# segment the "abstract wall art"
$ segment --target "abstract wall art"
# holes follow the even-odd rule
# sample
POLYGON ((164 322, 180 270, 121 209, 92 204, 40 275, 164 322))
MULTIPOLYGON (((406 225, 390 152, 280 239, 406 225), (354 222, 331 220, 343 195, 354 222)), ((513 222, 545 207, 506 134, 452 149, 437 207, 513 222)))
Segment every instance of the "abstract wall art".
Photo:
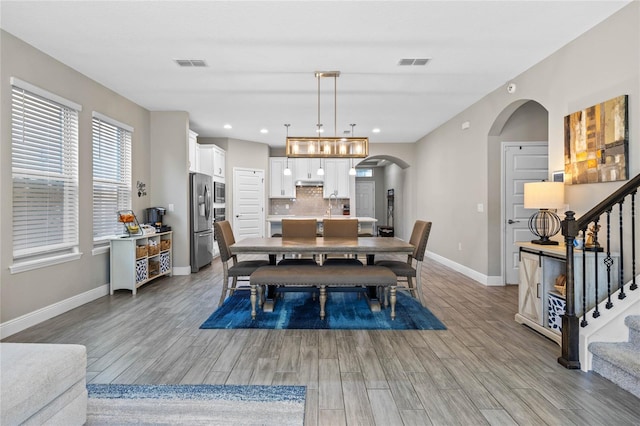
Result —
POLYGON ((577 184, 618 181, 628 179, 628 141, 629 137, 628 120, 628 95, 623 95, 573 113, 564 118, 565 173, 564 180, 566 184, 577 184))

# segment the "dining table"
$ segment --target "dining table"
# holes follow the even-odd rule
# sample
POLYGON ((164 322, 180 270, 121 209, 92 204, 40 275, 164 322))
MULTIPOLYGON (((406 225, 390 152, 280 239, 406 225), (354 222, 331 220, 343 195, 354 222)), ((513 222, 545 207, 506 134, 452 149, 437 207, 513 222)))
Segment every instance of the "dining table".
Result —
MULTIPOLYGON (((268 237, 250 237, 238 241, 230 246, 231 253, 235 255, 240 254, 263 254, 268 255, 271 264, 275 266, 278 256, 285 255, 316 255, 320 259, 326 254, 345 254, 366 256, 366 265, 373 265, 375 261, 375 256, 379 254, 410 254, 415 250, 413 245, 396 237, 360 237, 354 238, 332 237, 298 238, 268 237)), ((371 311, 380 311, 380 302, 377 295, 377 290, 375 286, 368 286, 366 293, 371 311)), ((268 312, 273 310, 275 297, 275 288, 269 288, 266 293, 263 310, 268 312)))

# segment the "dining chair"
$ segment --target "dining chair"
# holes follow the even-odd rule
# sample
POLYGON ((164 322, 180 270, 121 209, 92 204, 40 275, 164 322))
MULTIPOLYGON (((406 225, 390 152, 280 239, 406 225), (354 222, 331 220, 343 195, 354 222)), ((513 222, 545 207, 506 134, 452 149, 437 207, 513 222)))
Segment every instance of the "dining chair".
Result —
MULTIPOLYGON (((250 275, 259 267, 266 266, 271 263, 267 260, 246 260, 238 261, 237 255, 231 253, 230 246, 236 242, 229 221, 221 221, 219 222, 214 222, 214 230, 220 253, 220 257, 223 267, 223 277, 222 288, 219 306, 222 304, 226 297, 227 291, 231 296, 237 288, 237 284, 239 281, 248 283, 250 275), (231 286, 229 286, 229 278, 232 278, 231 286)), ((249 288, 249 285, 243 287, 249 288)))
POLYGON ((432 222, 417 220, 414 225, 409 243, 414 246, 414 251, 407 256, 406 262, 395 260, 380 260, 375 262, 375 265, 384 266, 392 270, 398 278, 398 282, 406 282, 406 285, 413 297, 418 299, 421 304, 423 304, 421 277, 421 270, 432 222))
MULTIPOLYGON (((316 219, 282 219, 282 239, 295 238, 316 238, 317 234, 317 223, 316 219)), ((314 254, 312 258, 286 258, 279 261, 277 265, 317 264, 314 254)))
MULTIPOLYGON (((323 222, 323 237, 351 238, 358 239, 358 219, 325 219, 323 222)), ((356 258, 352 257, 330 257, 325 254, 323 257, 323 265, 356 265, 363 266, 362 262, 356 258)))

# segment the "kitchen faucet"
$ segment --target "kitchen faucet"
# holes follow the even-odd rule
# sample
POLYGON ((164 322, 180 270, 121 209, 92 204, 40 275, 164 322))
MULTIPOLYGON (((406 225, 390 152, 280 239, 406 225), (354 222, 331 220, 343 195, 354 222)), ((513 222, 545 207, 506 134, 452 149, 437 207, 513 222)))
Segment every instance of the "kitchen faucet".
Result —
POLYGON ((332 211, 332 204, 331 200, 333 196, 334 197, 336 201, 336 209, 338 206, 338 198, 337 196, 338 192, 339 191, 335 190, 329 195, 329 206, 328 210, 329 216, 331 219, 332 211))

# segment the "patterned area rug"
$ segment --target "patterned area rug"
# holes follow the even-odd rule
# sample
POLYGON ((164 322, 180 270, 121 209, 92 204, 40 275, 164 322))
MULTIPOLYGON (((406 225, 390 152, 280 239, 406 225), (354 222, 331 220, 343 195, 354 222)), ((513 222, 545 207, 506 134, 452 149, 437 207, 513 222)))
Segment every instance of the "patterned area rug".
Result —
POLYGON ((306 388, 302 386, 176 385, 142 385, 91 384, 87 385, 89 395, 87 414, 87 425, 248 425, 302 425, 304 421, 304 412, 306 388))
POLYGON ((317 296, 314 301, 309 292, 286 292, 276 302, 274 312, 264 312, 259 310, 256 320, 252 321, 248 291, 238 291, 228 298, 199 328, 204 329, 229 329, 252 328, 275 329, 348 329, 371 330, 377 329, 402 330, 445 330, 446 328, 438 318, 426 308, 422 306, 413 298, 402 293, 398 293, 396 307, 396 319, 391 321, 389 309, 384 309, 379 312, 371 312, 365 297, 352 292, 333 292, 329 293, 325 309, 326 313, 325 321, 319 318, 319 302, 317 296))

